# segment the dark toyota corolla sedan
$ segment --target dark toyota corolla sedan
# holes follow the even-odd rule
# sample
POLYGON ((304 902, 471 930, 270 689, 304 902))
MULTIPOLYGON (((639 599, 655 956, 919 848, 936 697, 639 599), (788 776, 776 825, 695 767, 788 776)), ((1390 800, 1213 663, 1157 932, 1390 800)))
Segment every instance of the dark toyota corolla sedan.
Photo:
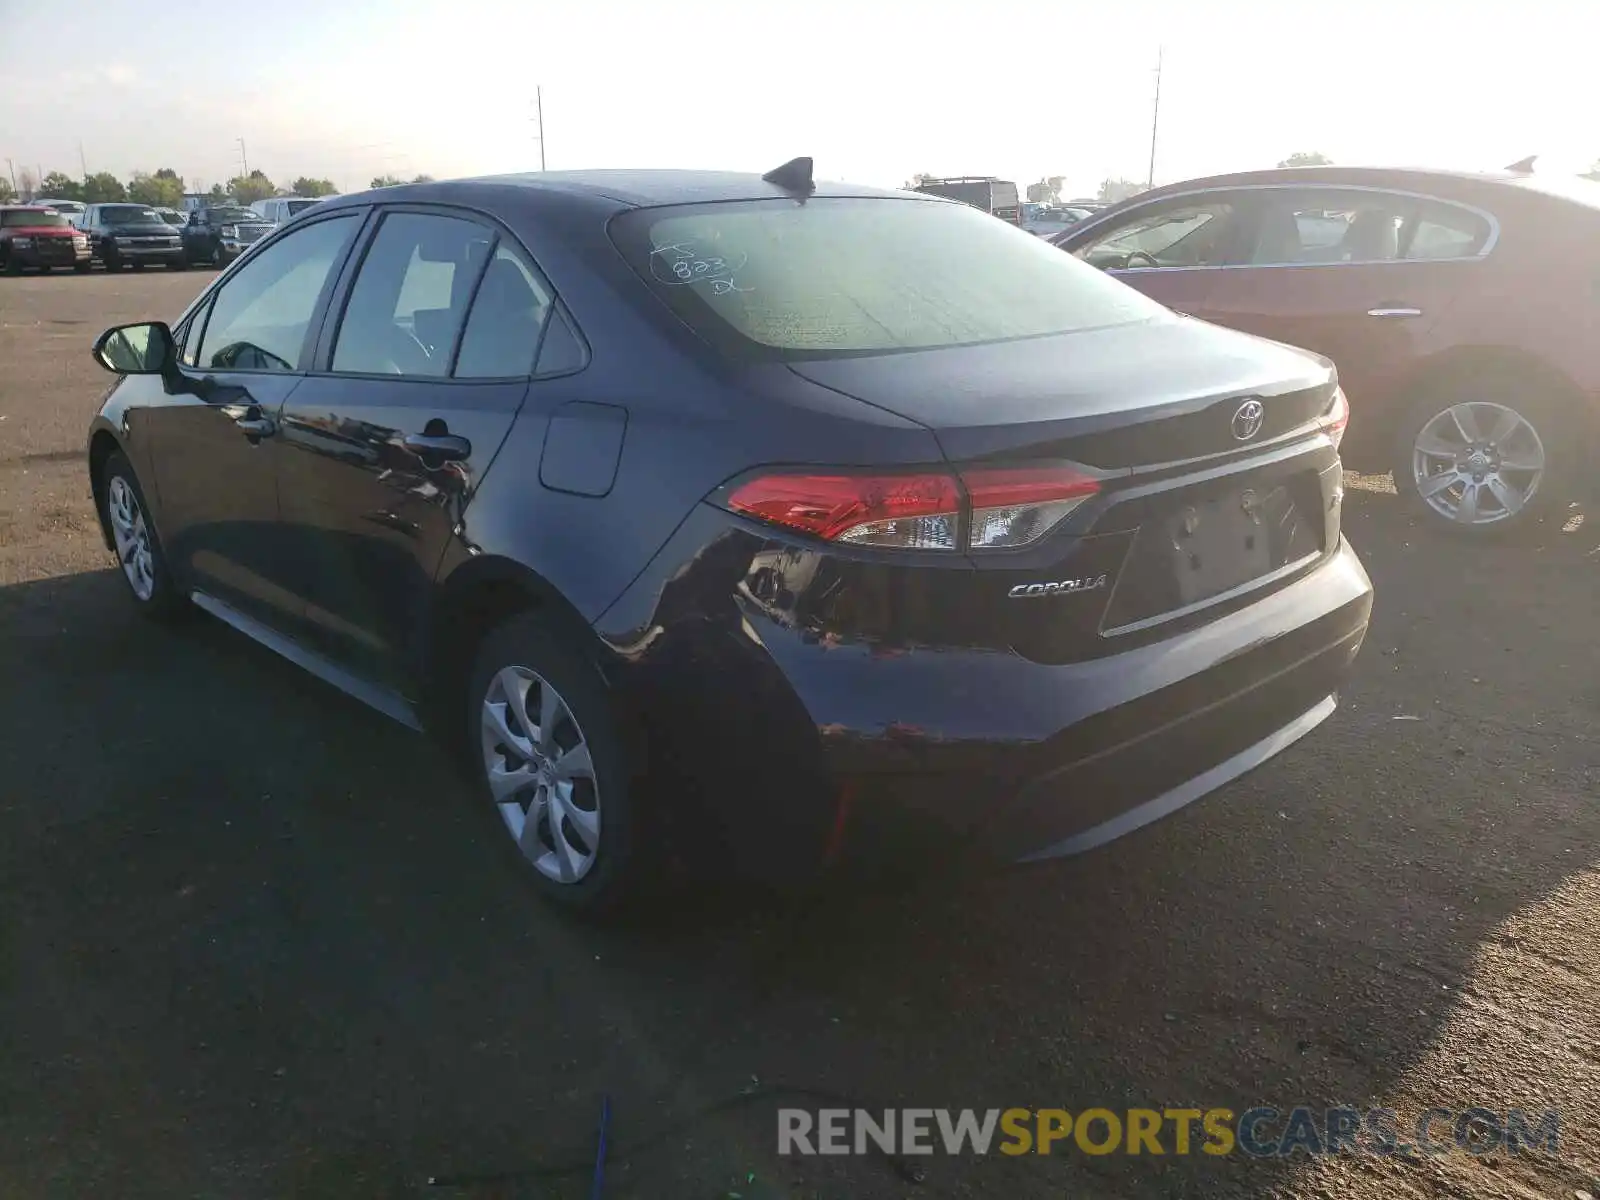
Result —
POLYGON ((1327 359, 1183 317, 1022 231, 956 202, 813 181, 807 159, 762 176, 687 172, 556 173, 405 186, 329 200, 254 246, 175 322, 119 327, 95 345, 101 363, 124 376, 92 424, 87 454, 96 503, 137 605, 156 616, 202 609, 396 719, 434 731, 468 763, 504 844, 544 894, 576 908, 609 908, 663 860, 788 884, 903 851, 949 864, 1059 856, 1097 845, 1167 813, 1264 761, 1324 720, 1368 626, 1371 584, 1340 531, 1343 398, 1327 359))

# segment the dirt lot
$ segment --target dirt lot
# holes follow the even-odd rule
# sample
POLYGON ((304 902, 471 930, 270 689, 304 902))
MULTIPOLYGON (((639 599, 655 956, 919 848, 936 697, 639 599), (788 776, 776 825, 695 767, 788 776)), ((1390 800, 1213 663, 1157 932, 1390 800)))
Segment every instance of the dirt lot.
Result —
POLYGON ((644 926, 600 934, 553 919, 494 868, 457 784, 428 746, 209 622, 174 634, 135 619, 97 535, 80 458, 83 430, 109 380, 88 359, 91 337, 113 321, 177 314, 203 274, 0 279, 0 1197, 588 1196, 583 1171, 551 1180, 539 1170, 591 1160, 601 1096, 614 1103, 608 1197, 710 1197, 1489 1196, 1561 1198, 1600 1190, 1600 755, 1594 618, 1600 556, 1582 527, 1532 543, 1474 550, 1411 525, 1382 490, 1353 491, 1346 524, 1379 589, 1375 627, 1339 714, 1318 733, 1248 779, 1098 854, 957 888, 940 885, 788 912, 725 895, 682 904, 644 926), (878 1159, 777 1159, 773 1084, 825 1089, 876 1107, 1327 1105, 1561 1110, 1560 1157, 1388 1161, 1174 1157, 934 1158, 918 1186, 878 1159), (430 1175, 477 1179, 429 1190, 430 1175))

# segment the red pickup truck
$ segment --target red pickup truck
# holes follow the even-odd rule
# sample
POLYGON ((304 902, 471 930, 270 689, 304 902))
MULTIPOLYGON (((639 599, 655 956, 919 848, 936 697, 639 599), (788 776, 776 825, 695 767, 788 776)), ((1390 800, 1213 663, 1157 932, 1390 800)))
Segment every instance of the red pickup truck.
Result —
POLYGON ((54 267, 71 267, 80 272, 87 272, 91 265, 91 250, 86 236, 72 225, 65 216, 51 208, 35 206, 0 206, 0 270, 9 275, 20 274, 24 268, 34 268, 46 273, 54 267))

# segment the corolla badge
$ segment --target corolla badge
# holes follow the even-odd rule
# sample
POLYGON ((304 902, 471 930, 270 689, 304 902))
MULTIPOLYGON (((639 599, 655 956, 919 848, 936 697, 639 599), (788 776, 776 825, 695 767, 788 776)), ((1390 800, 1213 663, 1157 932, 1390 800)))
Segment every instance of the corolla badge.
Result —
POLYGON ((1260 431, 1264 420, 1264 408, 1260 400, 1250 399, 1239 405, 1231 419, 1231 427, 1233 435, 1237 441, 1248 441, 1260 431))
POLYGON ((1109 576, 1103 574, 1096 576, 1089 576, 1056 581, 1015 585, 1008 593, 1009 598, 1038 598, 1096 590, 1107 586, 1109 576))

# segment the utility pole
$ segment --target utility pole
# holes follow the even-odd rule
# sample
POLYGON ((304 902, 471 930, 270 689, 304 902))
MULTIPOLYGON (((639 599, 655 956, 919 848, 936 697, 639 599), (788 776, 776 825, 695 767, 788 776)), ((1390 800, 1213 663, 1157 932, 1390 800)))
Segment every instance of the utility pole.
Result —
POLYGON ((243 167, 243 176, 248 177, 250 173, 249 169, 245 141, 241 136, 237 140, 240 150, 243 167))
POLYGON ((542 86, 536 86, 536 110, 537 132, 540 154, 540 172, 546 171, 545 146, 544 129, 542 117, 542 86))
POLYGON ((17 189, 16 174, 13 160, 8 157, 6 160, 12 188, 15 195, 17 189))
POLYGON ((1158 58, 1155 76, 1155 90, 1152 121, 1151 143, 1147 189, 1153 187, 1154 172, 1158 129, 1163 47, 1158 45, 1158 58))
POLYGON ((80 165, 84 178, 87 178, 89 173, 87 169, 86 158, 84 153, 83 144, 80 139, 78 147, 80 154, 80 165))

